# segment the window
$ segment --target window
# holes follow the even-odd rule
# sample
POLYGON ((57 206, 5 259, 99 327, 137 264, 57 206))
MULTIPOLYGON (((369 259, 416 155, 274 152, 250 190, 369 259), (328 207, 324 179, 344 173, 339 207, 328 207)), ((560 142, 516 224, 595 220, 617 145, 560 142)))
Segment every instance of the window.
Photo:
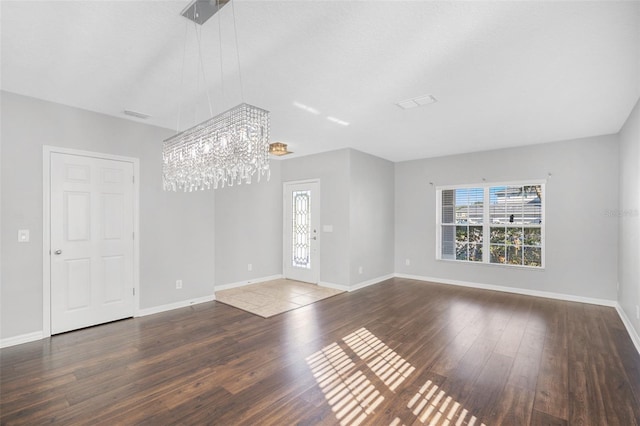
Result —
POLYGON ((521 184, 458 186, 437 188, 438 212, 438 245, 437 249, 438 259, 532 267, 543 267, 544 233, 543 215, 544 185, 540 183, 521 184))

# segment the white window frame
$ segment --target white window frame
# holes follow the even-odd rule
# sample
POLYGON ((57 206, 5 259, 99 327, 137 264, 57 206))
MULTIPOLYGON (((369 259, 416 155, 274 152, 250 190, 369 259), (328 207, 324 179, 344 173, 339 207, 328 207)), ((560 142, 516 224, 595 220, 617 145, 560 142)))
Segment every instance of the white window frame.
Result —
MULTIPOLYGON (((436 260, 466 264, 485 265, 513 268, 523 268, 531 270, 544 270, 546 266, 545 254, 546 218, 545 212, 546 208, 546 195, 546 180, 529 180, 525 181, 519 181, 497 182, 438 186, 436 188, 436 260), (541 241, 540 245, 541 251, 541 266, 520 265, 503 263, 490 263, 490 229, 491 225, 490 220, 490 188, 504 186, 533 186, 535 185, 541 185, 541 224, 534 226, 541 229, 541 241), (447 190, 465 189, 478 188, 483 189, 483 218, 482 225, 483 229, 482 252, 482 261, 477 261, 453 259, 447 259, 442 257, 442 231, 443 225, 450 225, 442 223, 442 191, 447 190)), ((524 223, 523 228, 528 227, 524 223)))

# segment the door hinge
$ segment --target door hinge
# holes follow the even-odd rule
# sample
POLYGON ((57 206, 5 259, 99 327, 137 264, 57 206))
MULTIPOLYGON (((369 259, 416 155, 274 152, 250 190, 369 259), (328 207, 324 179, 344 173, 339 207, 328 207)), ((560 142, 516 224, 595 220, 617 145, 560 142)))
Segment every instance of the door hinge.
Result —
POLYGON ((132 183, 135 183, 135 175, 132 175, 132 183))
POLYGON ((133 294, 135 297, 135 288, 133 288, 133 294))

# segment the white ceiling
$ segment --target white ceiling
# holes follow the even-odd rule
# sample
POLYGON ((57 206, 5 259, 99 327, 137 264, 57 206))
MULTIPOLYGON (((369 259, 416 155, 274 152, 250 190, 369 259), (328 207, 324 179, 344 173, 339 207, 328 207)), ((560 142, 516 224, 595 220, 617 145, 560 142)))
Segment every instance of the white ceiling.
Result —
MULTIPOLYGON (((234 1, 245 101, 272 111, 271 140, 284 142, 299 155, 350 147, 395 161, 539 143, 618 132, 640 95, 640 1, 433 2, 429 1, 234 1), (425 94, 435 95, 439 103, 403 111, 394 102, 425 94), (351 123, 346 127, 328 120, 329 116, 351 123)), ((173 129, 178 125, 178 107, 181 102, 180 130, 210 117, 198 61, 194 25, 179 14, 190 1, 84 1, 1 1, 1 86, 4 90, 173 129), (142 120, 122 115, 125 109, 151 114, 151 119, 142 120)), ((241 102, 231 4, 201 27, 203 62, 214 114, 241 102), (220 57, 225 77, 221 86, 220 57)))

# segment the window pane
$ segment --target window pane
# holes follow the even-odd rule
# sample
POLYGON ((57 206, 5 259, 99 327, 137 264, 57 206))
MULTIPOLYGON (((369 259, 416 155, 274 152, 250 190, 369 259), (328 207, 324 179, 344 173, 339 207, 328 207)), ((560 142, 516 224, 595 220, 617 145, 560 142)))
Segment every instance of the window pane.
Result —
POLYGON ((456 260, 467 260, 468 258, 467 245, 466 243, 456 242, 456 260))
POLYGON ((454 250, 455 246, 455 226, 442 226, 442 233, 441 256, 444 259, 453 259, 455 254, 454 250))
POLYGON ((454 206, 443 206, 442 209, 442 223, 454 223, 454 206))
POLYGON ((443 206, 442 209, 442 223, 454 223, 454 207, 452 206, 443 206))
POLYGON ((493 263, 506 263, 505 248, 504 246, 492 245, 490 247, 490 262, 493 263))
POLYGON ((461 242, 463 243, 468 241, 468 230, 467 226, 457 226, 456 229, 456 242, 461 242))
POLYGON ((483 188, 472 188, 467 190, 468 192, 469 219, 469 223, 474 224, 483 224, 483 214, 484 192, 483 188))
POLYGON ((541 246, 541 228, 524 228, 524 241, 525 245, 536 246, 541 246))
POLYGON ((532 224, 537 224, 541 223, 542 219, 541 187, 542 185, 524 186, 525 197, 523 209, 523 223, 532 224))
POLYGON ((455 198, 455 223, 466 223, 468 211, 467 205, 468 201, 468 195, 464 189, 458 189, 454 190, 455 198))
POLYGON ((481 226, 470 226, 468 232, 468 241, 474 243, 482 243, 483 239, 483 227, 481 226))
POLYGON ((453 223, 454 219, 454 198, 455 190, 442 190, 442 223, 453 223))
POLYGON ((542 264, 541 248, 535 247, 524 247, 524 265, 529 266, 535 266, 539 267, 543 265, 542 264))
POLYGON ((506 207, 506 211, 507 219, 509 223, 517 224, 521 224, 523 219, 523 187, 519 186, 510 186, 505 188, 505 193, 504 202, 506 207))
POLYGON ((455 190, 456 219, 456 223, 460 224, 475 223, 482 223, 483 207, 483 188, 463 188, 455 190))
POLYGON ((505 229, 504 227, 491 227, 490 234, 490 242, 493 243, 505 244, 505 240, 506 236, 505 229))
POLYGON ((469 260, 474 261, 482 262, 483 258, 482 249, 482 244, 478 244, 470 243, 469 248, 469 260))
POLYGON ((522 250, 520 247, 512 246, 507 246, 506 249, 507 258, 507 262, 508 264, 517 265, 521 265, 522 263, 522 250))
POLYGON ((503 223, 522 224, 524 220, 523 211, 523 206, 527 197, 524 186, 500 186, 490 188, 490 219, 491 223, 503 223))
POLYGON ((451 189, 449 190, 443 190, 442 193, 442 205, 453 206, 454 204, 454 200, 455 190, 451 189))
POLYGON ((506 187, 492 187, 489 191, 490 207, 489 205, 490 215, 490 222, 493 224, 505 223, 507 222, 505 199, 505 195, 506 187))
POLYGON ((523 233, 523 232, 522 228, 521 228, 510 227, 506 228, 506 243, 512 245, 522 245, 523 241, 522 237, 523 233))

